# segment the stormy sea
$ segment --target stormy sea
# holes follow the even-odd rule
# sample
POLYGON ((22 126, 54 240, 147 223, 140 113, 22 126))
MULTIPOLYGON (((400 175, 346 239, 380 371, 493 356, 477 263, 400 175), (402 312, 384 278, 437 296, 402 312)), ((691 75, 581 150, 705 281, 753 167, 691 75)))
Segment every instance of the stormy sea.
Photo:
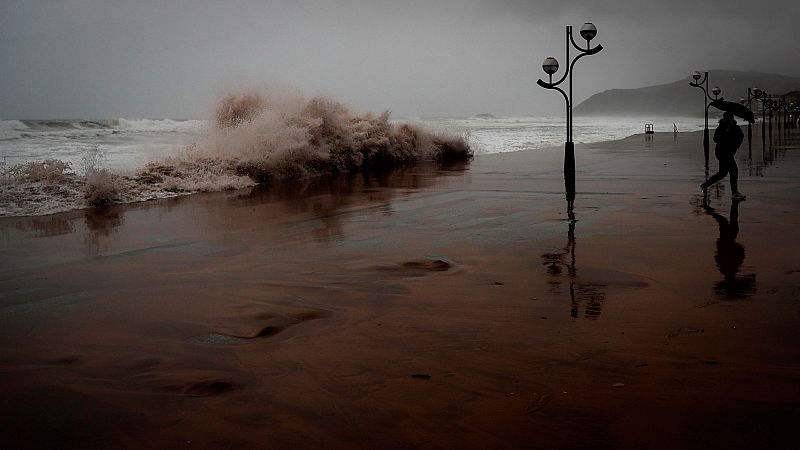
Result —
MULTIPOLYGON (((391 117, 389 112, 356 114, 343 104, 329 98, 256 92, 239 92, 220 99, 211 118, 199 120, 173 119, 130 119, 0 120, 0 216, 42 215, 113 203, 126 203, 203 192, 243 188, 269 181, 314 177, 322 173, 355 171, 372 167, 387 168, 420 160, 441 160, 465 158, 490 153, 533 150, 563 145, 565 131, 564 116, 496 116, 485 112, 469 117, 391 117)), ((698 118, 663 118, 575 117, 574 134, 575 144, 614 140, 643 132, 645 122, 653 122, 656 132, 695 131, 703 126, 698 118)))

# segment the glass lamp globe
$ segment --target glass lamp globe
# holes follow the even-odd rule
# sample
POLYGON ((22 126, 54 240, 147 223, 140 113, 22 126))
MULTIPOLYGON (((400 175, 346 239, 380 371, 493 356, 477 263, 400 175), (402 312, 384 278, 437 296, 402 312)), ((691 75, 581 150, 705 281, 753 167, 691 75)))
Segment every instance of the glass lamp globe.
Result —
POLYGON ((542 64, 542 69, 543 67, 544 72, 550 75, 554 74, 559 68, 559 64, 554 57, 547 57, 542 64))
POLYGON ((597 34, 597 29, 595 25, 591 23, 587 22, 581 26, 580 30, 580 34, 585 40, 589 41, 594 38, 597 34))

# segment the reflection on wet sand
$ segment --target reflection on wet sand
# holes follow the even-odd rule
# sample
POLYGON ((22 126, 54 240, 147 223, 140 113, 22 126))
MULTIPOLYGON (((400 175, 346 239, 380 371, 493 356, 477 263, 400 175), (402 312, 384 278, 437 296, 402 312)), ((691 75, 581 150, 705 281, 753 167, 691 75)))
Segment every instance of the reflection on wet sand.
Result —
POLYGON ((418 164, 413 166, 392 171, 356 173, 330 178, 318 179, 290 186, 278 185, 252 189, 229 199, 218 207, 205 210, 208 215, 202 222, 206 233, 224 235, 234 230, 261 229, 264 234, 272 234, 275 238, 285 241, 304 241, 310 236, 313 241, 319 243, 340 241, 345 238, 343 225, 349 212, 366 207, 391 216, 393 209, 392 205, 397 198, 424 189, 437 188, 464 176, 467 165, 418 164), (229 211, 230 206, 251 210, 248 214, 232 216, 229 211))
POLYGON ((765 169, 773 165, 780 160, 786 158, 786 150, 789 143, 790 139, 781 142, 770 140, 768 144, 765 140, 760 147, 755 149, 757 151, 755 157, 752 146, 749 148, 748 157, 746 161, 748 169, 748 176, 765 177, 765 169))
POLYGON ((602 312, 602 307, 605 297, 604 286, 599 284, 582 283, 577 278, 576 258, 575 253, 576 243, 575 234, 576 218, 574 210, 574 197, 568 195, 567 202, 567 211, 568 223, 567 244, 560 252, 546 253, 542 255, 543 262, 550 277, 550 283, 557 288, 561 285, 560 276, 566 271, 569 281, 569 290, 571 303, 570 308, 570 316, 578 319, 580 305, 585 304, 583 318, 598 319, 602 312))
POLYGON ((33 237, 52 237, 71 233, 75 231, 73 220, 75 219, 70 216, 55 214, 57 215, 23 217, 7 219, 13 228, 23 231, 29 232, 33 232, 33 237))
POLYGON ((285 213, 302 214, 313 213, 314 223, 309 225, 309 232, 317 242, 330 241, 341 237, 342 231, 339 214, 351 207, 366 204, 381 204, 389 214, 392 209, 388 206, 397 195, 446 183, 451 176, 460 177, 464 175, 469 163, 445 164, 423 163, 390 171, 358 173, 315 179, 289 185, 276 184, 228 192, 193 195, 126 205, 114 205, 103 208, 92 208, 64 213, 44 216, 12 217, 4 219, 0 227, 3 241, 8 242, 19 237, 9 235, 10 230, 21 231, 24 237, 50 237, 85 232, 85 247, 88 255, 96 255, 102 251, 101 241, 112 236, 116 229, 123 226, 125 214, 155 208, 168 212, 180 206, 193 203, 206 204, 224 199, 217 208, 209 208, 220 212, 219 218, 213 215, 204 218, 203 226, 209 231, 215 230, 225 232, 253 227, 255 223, 271 221, 285 213), (233 219, 227 211, 228 206, 241 207, 252 207, 256 215, 246 218, 249 222, 232 223, 233 219))
POLYGON ((724 279, 714 282, 713 289, 716 294, 728 299, 736 299, 748 297, 754 293, 756 288, 756 281, 755 274, 738 275, 745 258, 745 247, 737 241, 739 231, 738 218, 739 200, 732 200, 729 219, 725 217, 711 207, 707 201, 703 201, 703 209, 717 221, 719 228, 719 236, 716 242, 715 262, 724 279))
POLYGON ((98 255, 102 250, 101 239, 110 237, 117 228, 122 225, 122 215, 117 205, 104 208, 91 208, 85 210, 84 222, 87 229, 87 234, 85 238, 86 249, 88 254, 98 255))

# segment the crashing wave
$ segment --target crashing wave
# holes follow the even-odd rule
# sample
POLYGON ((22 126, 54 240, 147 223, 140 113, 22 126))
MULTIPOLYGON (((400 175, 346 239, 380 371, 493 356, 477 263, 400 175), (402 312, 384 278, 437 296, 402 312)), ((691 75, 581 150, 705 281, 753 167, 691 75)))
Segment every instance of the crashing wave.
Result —
POLYGON ((24 122, 17 120, 0 120, 0 140, 9 140, 20 139, 29 128, 24 122))
MULTIPOLYGON (((309 178, 353 172, 390 169, 424 160, 447 162, 463 161, 472 157, 472 152, 464 137, 432 133, 412 125, 389 122, 389 111, 379 114, 354 114, 342 103, 320 96, 308 99, 300 95, 251 91, 227 95, 218 103, 212 122, 202 140, 188 145, 178 154, 149 164, 132 174, 121 174, 105 169, 97 158, 91 158, 79 174, 69 164, 53 160, 23 164, 5 170, 0 177, 0 215, 40 215, 84 207, 146 200, 200 192, 243 188, 257 184, 290 182, 309 178)), ((143 129, 167 126, 175 128, 177 121, 127 121, 120 119, 115 126, 128 126, 143 129)), ((198 121, 187 121, 186 127, 198 127, 198 121)), ((39 123, 38 126, 62 126, 54 123, 39 123)))

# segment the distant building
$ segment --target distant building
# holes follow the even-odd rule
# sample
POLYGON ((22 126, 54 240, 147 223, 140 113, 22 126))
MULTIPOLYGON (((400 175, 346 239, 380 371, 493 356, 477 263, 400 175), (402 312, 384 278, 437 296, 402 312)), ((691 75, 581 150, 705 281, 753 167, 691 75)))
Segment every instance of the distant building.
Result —
POLYGON ((785 101, 789 103, 793 103, 797 105, 800 104, 800 90, 795 90, 782 95, 781 96, 785 101))

